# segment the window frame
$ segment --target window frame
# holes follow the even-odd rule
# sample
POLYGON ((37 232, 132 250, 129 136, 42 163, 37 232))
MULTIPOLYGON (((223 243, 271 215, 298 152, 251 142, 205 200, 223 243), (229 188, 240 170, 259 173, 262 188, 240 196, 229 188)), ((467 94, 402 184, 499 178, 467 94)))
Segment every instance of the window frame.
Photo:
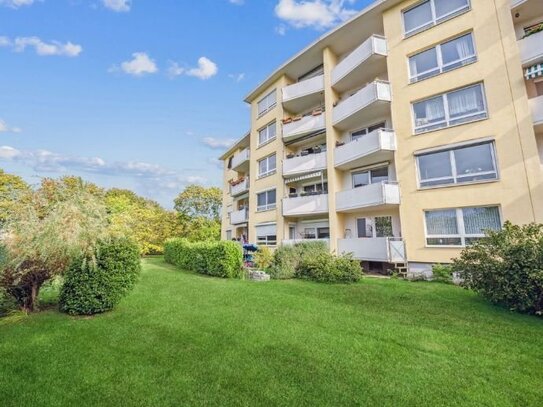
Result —
POLYGON ((409 83, 412 84, 420 82, 455 70, 474 63, 478 62, 478 54, 473 33, 473 30, 466 33, 458 35, 452 38, 439 43, 431 47, 426 48, 409 56, 407 61, 409 74, 409 83), (459 59, 444 65, 442 47, 449 43, 470 35, 474 51, 473 55, 463 60, 459 59), (411 59, 433 49, 436 49, 437 65, 434 69, 428 70, 418 74, 416 78, 411 71, 411 59), (429 74, 427 73, 433 72, 431 75, 418 79, 419 76, 429 74), (461 65, 455 66, 449 69, 446 69, 447 66, 455 65, 461 63, 461 65))
POLYGON ((499 181, 500 177, 495 142, 494 140, 489 140, 472 143, 457 145, 433 150, 433 151, 415 154, 417 173, 418 188, 422 190, 429 189, 451 187, 474 184, 494 182, 499 181), (457 173, 457 165, 455 151, 467 148, 480 146, 483 145, 490 145, 491 158, 494 166, 494 171, 486 171, 476 174, 481 176, 495 173, 495 178, 466 181, 458 181, 459 176, 457 173), (420 162, 420 157, 436 154, 445 152, 449 153, 449 163, 452 174, 450 177, 445 177, 431 178, 424 180, 422 178, 420 162), (423 182, 430 182, 453 179, 452 183, 433 185, 422 185, 423 182))
POLYGON ((272 235, 258 236, 257 234, 257 244, 260 244, 264 246, 274 247, 277 246, 277 235, 272 235))
POLYGON ((277 157, 276 152, 272 154, 267 156, 257 161, 258 171, 258 177, 259 179, 267 177, 273 175, 278 172, 277 171, 277 157), (261 173, 261 169, 260 165, 262 161, 266 161, 267 172, 261 173), (274 168, 270 170, 269 160, 273 157, 275 157, 275 168, 274 168))
POLYGON ((274 120, 258 130, 258 147, 264 146, 265 145, 271 142, 277 138, 277 132, 278 130, 277 126, 277 122, 278 121, 274 120), (275 126, 275 133, 273 137, 268 136, 270 133, 269 129, 273 126, 275 126), (267 138, 263 141, 262 142, 260 136, 263 131, 266 131, 267 138))
POLYGON ((417 34, 426 30, 434 27, 442 23, 452 19, 465 13, 471 11, 471 0, 466 0, 467 5, 459 8, 444 15, 437 19, 436 13, 435 0, 422 0, 402 10, 401 15, 402 13, 402 26, 404 38, 409 38, 417 34), (405 14, 414 9, 428 2, 430 3, 430 8, 432 16, 432 19, 424 24, 414 28, 408 32, 406 30, 405 18, 405 14))
POLYGON ((477 83, 468 85, 463 87, 450 90, 440 94, 435 95, 419 100, 411 102, 411 110, 413 130, 413 134, 416 136, 429 133, 435 131, 446 129, 479 121, 488 119, 489 117, 488 105, 484 83, 485 82, 479 82, 477 83), (453 93, 475 87, 479 87, 481 89, 482 99, 484 110, 476 113, 472 113, 451 119, 449 107, 448 96, 453 93), (416 126, 416 119, 415 105, 441 97, 445 114, 445 119, 425 126, 430 129, 424 130, 424 126, 416 126), (457 121, 472 117, 474 119, 459 122, 457 121), (440 127, 433 127, 442 124, 444 125, 440 127))
POLYGON ((267 190, 256 193, 256 199, 257 207, 256 212, 263 212, 267 211, 274 210, 277 208, 277 192, 276 188, 272 188, 267 190), (265 194, 266 198, 266 203, 265 205, 259 206, 258 201, 259 195, 263 195, 261 194, 265 194), (275 192, 275 202, 273 203, 269 203, 269 196, 268 194, 273 191, 275 192))
POLYGON ((384 130, 386 129, 386 121, 382 121, 366 127, 360 128, 350 132, 349 133, 350 142, 354 142, 359 140, 364 137, 367 136, 375 131, 384 130), (354 135, 357 133, 361 133, 364 132, 364 134, 354 135), (372 130, 370 132, 370 129, 374 129, 372 130))
POLYGON ((378 166, 373 168, 356 170, 350 172, 351 177, 351 181, 352 189, 363 188, 363 187, 375 184, 375 182, 373 182, 372 172, 375 171, 385 169, 387 170, 387 181, 381 181, 381 183, 383 182, 390 183, 391 181, 390 167, 387 163, 387 165, 378 166), (362 174, 363 173, 368 173, 369 177, 368 178, 369 182, 367 185, 361 186, 355 186, 355 183, 354 176, 358 174, 362 174))
POLYGON ((500 205, 484 205, 482 206, 477 206, 454 208, 449 208, 425 210, 423 211, 424 215, 423 217, 425 240, 425 247, 432 248, 463 248, 468 246, 470 244, 466 244, 466 239, 477 239, 484 238, 485 234, 469 234, 465 232, 465 226, 463 210, 474 208, 497 208, 501 229, 503 226, 503 217, 500 205), (430 235, 428 233, 428 227, 426 214, 432 212, 437 212, 440 211, 456 211, 456 222, 458 233, 457 235, 448 234, 430 235), (441 239, 460 239, 460 245, 452 245, 450 244, 444 245, 428 244, 429 239, 441 239))
POLYGON ((258 117, 262 117, 264 115, 269 112, 277 106, 277 89, 274 89, 263 97, 257 102, 257 107, 258 117), (274 93, 275 95, 275 101, 270 106, 269 102, 264 110, 260 110, 260 104, 265 101, 267 102, 268 100, 274 93))

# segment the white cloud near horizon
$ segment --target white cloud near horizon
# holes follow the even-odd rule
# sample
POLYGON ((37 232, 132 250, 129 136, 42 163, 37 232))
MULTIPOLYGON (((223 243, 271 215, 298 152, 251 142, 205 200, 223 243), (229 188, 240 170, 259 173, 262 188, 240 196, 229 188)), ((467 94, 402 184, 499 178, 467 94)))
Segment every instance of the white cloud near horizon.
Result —
POLYGON ((245 1, 246 0, 229 0, 229 3, 236 5, 244 5, 245 1))
MULTIPOLYGON (((346 20, 356 14, 356 10, 350 9, 347 6, 354 3, 354 0, 279 0, 275 8, 275 13, 278 18, 289 25, 295 28, 312 28, 320 30, 326 29, 346 20)), ((286 31, 286 27, 281 27, 275 29, 280 35, 284 35, 286 31)))
POLYGON ((8 125, 4 120, 0 119, 0 133, 21 133, 22 131, 22 129, 18 127, 16 127, 8 126, 8 125))
POLYGON ((116 12, 129 12, 131 8, 131 5, 132 1, 130 0, 102 0, 104 7, 116 12))
POLYGON ((219 139, 212 137, 206 137, 201 140, 202 144, 206 145, 208 147, 215 150, 220 150, 230 148, 236 141, 236 139, 219 139))
POLYGON ((168 71, 168 75, 172 78, 183 75, 194 77, 203 80, 209 79, 217 74, 219 70, 217 64, 206 57, 200 57, 198 61, 198 66, 191 68, 183 68, 179 63, 175 62, 171 62, 168 71))
POLYGON ((3 6, 13 8, 18 8, 24 6, 29 6, 33 5, 36 1, 37 0, 0 0, 0 5, 3 6))
POLYGON ((56 56, 77 57, 83 50, 82 46, 71 42, 62 43, 58 41, 52 41, 46 42, 35 36, 30 37, 18 37, 11 39, 8 37, 0 37, 0 47, 5 47, 10 48, 15 52, 24 52, 28 47, 33 48, 38 56, 56 56))
POLYGON ((136 76, 143 76, 149 74, 153 74, 158 72, 158 67, 154 60, 149 57, 147 53, 143 52, 136 52, 132 54, 132 59, 121 63, 120 67, 115 65, 109 69, 110 72, 114 72, 121 71, 129 75, 136 76))

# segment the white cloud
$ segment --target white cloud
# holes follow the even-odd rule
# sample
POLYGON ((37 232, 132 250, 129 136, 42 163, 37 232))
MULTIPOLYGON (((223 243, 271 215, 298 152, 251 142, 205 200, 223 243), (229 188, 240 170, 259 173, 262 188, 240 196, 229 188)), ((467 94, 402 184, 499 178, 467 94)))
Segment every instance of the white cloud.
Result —
POLYGON ((11 127, 6 124, 6 122, 0 119, 0 133, 7 132, 16 133, 20 133, 23 131, 18 127, 11 127))
POLYGON ((244 80, 245 78, 245 73, 241 73, 237 74, 230 74, 227 76, 236 82, 238 82, 238 83, 244 80))
POLYGON ((146 53, 142 52, 137 52, 132 54, 132 60, 122 62, 120 68, 116 66, 110 68, 110 71, 115 71, 122 70, 124 73, 135 76, 142 76, 148 74, 152 74, 158 72, 158 68, 154 60, 151 59, 146 53))
POLYGON ((229 0, 230 3, 236 5, 242 5, 246 2, 243 0, 229 0))
POLYGON ((168 69, 168 76, 172 77, 171 78, 182 75, 185 71, 186 70, 182 67, 176 62, 170 62, 170 65, 168 69))
POLYGON ((0 0, 0 5, 12 8, 18 8, 24 6, 30 6, 36 1, 34 0, 0 0))
POLYGON ((44 56, 58 56, 77 57, 83 50, 82 46, 72 43, 73 42, 62 43, 58 41, 54 41, 46 42, 37 37, 17 37, 12 40, 7 37, 0 37, 0 47, 8 47, 17 52, 24 52, 29 47, 34 48, 37 55, 44 56))
POLYGON ((280 24, 279 26, 275 27, 275 32, 279 35, 283 36, 286 35, 287 30, 287 26, 284 24, 280 24))
MULTIPOLYGON (((301 28, 310 27, 318 29, 323 29, 328 28, 353 16, 357 11, 346 8, 346 4, 353 4, 354 0, 282 0, 279 1, 275 8, 276 16, 290 25, 296 28, 301 28)), ((277 31, 281 34, 284 30, 277 31)))
POLYGON ((131 0, 102 0, 104 6, 107 8, 116 12, 126 12, 130 11, 131 5, 131 0))
POLYGON ((212 137, 204 137, 206 138, 202 139, 202 143, 212 149, 216 149, 219 150, 228 148, 232 146, 236 141, 235 139, 225 139, 223 140, 212 137))
POLYGON ((177 62, 171 62, 168 71, 168 75, 173 78, 177 76, 184 75, 198 78, 202 80, 207 80, 214 76, 218 73, 218 65, 206 57, 201 57, 198 61, 198 67, 192 68, 184 68, 180 66, 177 62))

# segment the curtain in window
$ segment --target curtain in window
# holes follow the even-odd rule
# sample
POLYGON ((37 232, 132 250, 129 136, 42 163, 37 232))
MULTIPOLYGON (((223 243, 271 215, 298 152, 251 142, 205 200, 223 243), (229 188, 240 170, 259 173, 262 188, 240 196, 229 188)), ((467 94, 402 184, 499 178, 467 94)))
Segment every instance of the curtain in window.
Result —
POLYGON ((451 117, 461 116, 471 112, 483 110, 482 105, 482 96, 480 92, 480 87, 477 86, 450 93, 448 96, 449 110, 451 117))
POLYGON ((430 122, 437 121, 445 118, 445 114, 442 97, 435 98, 425 101, 426 107, 425 105, 425 109, 426 119, 430 122))
POLYGON ((481 208, 465 208, 462 210, 463 214, 464 224, 466 234, 484 234, 484 230, 499 230, 501 226, 499 211, 498 207, 485 207, 481 208))
POLYGON ((426 212, 426 219, 427 235, 458 235, 458 229, 456 215, 456 210, 451 210, 432 211, 426 212))
POLYGON ((474 50, 471 35, 466 35, 466 36, 459 38, 454 41, 457 54, 458 54, 458 59, 462 60, 466 59, 474 54, 474 50))

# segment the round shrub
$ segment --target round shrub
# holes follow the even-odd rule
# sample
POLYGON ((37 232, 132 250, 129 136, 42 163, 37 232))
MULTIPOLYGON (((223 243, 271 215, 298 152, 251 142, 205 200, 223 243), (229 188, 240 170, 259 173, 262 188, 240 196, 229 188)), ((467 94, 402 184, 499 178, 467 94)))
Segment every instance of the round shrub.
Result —
POLYGON ((294 245, 284 245, 279 247, 275 250, 271 267, 268 269, 272 279, 291 279, 296 277, 296 271, 301 261, 306 258, 313 258, 322 253, 328 253, 329 251, 327 244, 322 241, 316 241, 312 242, 301 242, 294 245))
POLYGON ((133 241, 123 238, 100 242, 97 247, 94 260, 81 257, 72 263, 65 277, 59 300, 61 311, 74 315, 91 315, 108 311, 114 308, 127 293, 131 291, 137 280, 141 270, 139 248, 133 241))
POLYGON ((312 257, 308 256, 303 258, 298 265, 296 272, 296 277, 320 282, 333 283, 354 283, 359 281, 363 274, 361 266, 359 262, 355 260, 349 255, 335 256, 327 252, 324 252, 312 257))

